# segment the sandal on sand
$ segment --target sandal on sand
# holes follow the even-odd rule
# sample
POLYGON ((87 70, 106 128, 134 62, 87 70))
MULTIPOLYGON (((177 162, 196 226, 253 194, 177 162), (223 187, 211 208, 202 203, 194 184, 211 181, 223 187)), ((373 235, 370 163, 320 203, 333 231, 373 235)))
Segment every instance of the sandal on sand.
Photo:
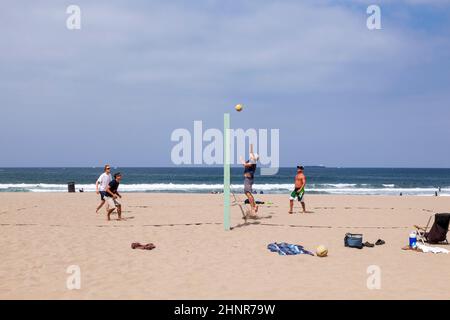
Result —
POLYGON ((384 245, 385 243, 385 241, 380 239, 375 243, 377 246, 384 245))
POLYGON ((141 248, 144 250, 152 250, 156 248, 154 244, 152 243, 150 243, 145 245, 141 248))
POLYGON ((132 243, 131 246, 132 249, 135 249, 141 246, 141 244, 139 243, 132 243))
POLYGON ((156 246, 152 243, 148 243, 150 244, 143 245, 139 243, 132 243, 131 246, 132 249, 137 249, 148 250, 152 250, 156 248, 156 246))
POLYGON ((363 245, 366 247, 372 248, 376 246, 375 245, 371 243, 367 242, 366 241, 363 245))

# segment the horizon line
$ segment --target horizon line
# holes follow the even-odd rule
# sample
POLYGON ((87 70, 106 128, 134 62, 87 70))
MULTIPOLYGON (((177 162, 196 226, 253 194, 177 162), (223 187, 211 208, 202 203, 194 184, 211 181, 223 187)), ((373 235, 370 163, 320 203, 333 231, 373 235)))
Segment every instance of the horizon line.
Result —
MULTIPOLYGON (((402 166, 336 166, 314 165, 304 165, 305 168, 311 168, 334 169, 450 169, 450 167, 418 167, 410 166, 412 167, 402 166)), ((0 169, 68 169, 94 169, 101 168, 104 166, 3 166, 5 167, 0 166, 0 169)), ((147 169, 159 168, 164 169, 174 169, 178 168, 182 169, 186 168, 197 169, 224 168, 221 166, 211 166, 191 165, 189 166, 111 166, 114 168, 124 168, 147 169)), ((279 169, 288 169, 295 168, 296 164, 291 166, 280 166, 279 169)), ((231 168, 240 168, 240 165, 232 165, 231 168)))

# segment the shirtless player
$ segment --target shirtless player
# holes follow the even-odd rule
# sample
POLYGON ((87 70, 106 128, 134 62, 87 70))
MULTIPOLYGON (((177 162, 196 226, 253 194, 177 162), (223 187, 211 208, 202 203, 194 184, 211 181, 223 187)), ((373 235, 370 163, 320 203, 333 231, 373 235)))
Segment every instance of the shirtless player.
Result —
POLYGON ((304 167, 302 166, 297 166, 297 174, 295 178, 295 188, 293 192, 291 193, 290 198, 290 209, 289 214, 293 213, 294 200, 297 199, 301 204, 303 209, 303 213, 306 213, 306 208, 304 200, 304 195, 306 183, 306 178, 304 174, 304 167))

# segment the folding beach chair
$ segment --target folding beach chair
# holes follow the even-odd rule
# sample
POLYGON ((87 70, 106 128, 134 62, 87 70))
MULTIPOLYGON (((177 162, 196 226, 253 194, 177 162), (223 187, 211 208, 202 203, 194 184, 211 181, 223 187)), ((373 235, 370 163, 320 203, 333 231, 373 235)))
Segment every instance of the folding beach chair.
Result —
POLYGON ((450 217, 450 213, 437 213, 429 218, 428 222, 425 228, 415 226, 418 231, 418 240, 423 243, 427 242, 431 244, 437 244, 445 241, 448 245, 447 234, 449 229, 450 217), (429 228, 433 216, 434 216, 434 221, 433 225, 429 228))
POLYGON ((233 192, 231 193, 234 199, 234 200, 232 204, 233 206, 237 205, 240 208, 243 218, 247 224, 248 214, 249 216, 249 210, 244 210, 241 204, 242 203, 240 198, 238 198, 233 192))

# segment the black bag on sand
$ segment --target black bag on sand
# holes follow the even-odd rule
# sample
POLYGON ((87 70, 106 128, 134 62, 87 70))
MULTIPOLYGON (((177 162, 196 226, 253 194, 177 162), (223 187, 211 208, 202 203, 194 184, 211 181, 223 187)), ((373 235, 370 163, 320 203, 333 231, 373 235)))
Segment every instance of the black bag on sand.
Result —
POLYGON ((361 234, 355 234, 347 233, 345 236, 344 241, 345 247, 355 248, 362 249, 363 247, 363 235, 361 234))

